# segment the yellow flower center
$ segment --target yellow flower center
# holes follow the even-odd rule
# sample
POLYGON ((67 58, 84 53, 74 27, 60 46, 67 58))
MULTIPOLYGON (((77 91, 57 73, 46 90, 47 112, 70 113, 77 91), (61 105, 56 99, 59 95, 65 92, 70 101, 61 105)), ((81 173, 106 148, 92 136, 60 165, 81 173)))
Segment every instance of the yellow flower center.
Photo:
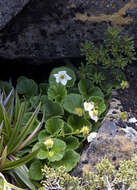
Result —
POLYGON ((65 75, 63 74, 59 76, 61 77, 59 78, 64 79, 65 77, 65 75))
POLYGON ((93 110, 93 116, 97 116, 98 115, 98 111, 97 110, 93 110))

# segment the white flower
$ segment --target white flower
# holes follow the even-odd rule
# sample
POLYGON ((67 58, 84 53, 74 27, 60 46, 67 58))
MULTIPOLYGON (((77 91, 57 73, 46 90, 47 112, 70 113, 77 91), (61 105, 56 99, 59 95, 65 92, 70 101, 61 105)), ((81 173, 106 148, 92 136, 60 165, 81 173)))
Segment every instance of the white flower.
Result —
POLYGON ((65 86, 67 83, 67 81, 72 79, 67 73, 66 71, 60 71, 56 74, 54 74, 55 79, 56 77, 56 82, 59 83, 60 83, 65 86))
POLYGON ((98 117, 97 114, 98 116, 98 111, 96 110, 90 110, 89 113, 90 118, 96 122, 98 121, 98 117))
POLYGON ((90 111, 94 108, 94 104, 93 104, 89 102, 84 102, 84 107, 85 111, 90 111))
POLYGON ((91 132, 87 138, 87 141, 90 142, 95 138, 96 138, 97 134, 96 132, 92 132, 92 134, 91 132))
POLYGON ((137 123, 137 119, 134 117, 129 119, 129 123, 137 123))

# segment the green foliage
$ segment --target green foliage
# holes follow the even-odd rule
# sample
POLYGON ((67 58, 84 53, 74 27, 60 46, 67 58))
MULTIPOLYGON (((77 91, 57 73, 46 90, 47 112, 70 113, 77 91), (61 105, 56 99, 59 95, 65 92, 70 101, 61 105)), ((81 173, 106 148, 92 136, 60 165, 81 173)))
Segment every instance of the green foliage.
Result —
MULTIPOLYGON (((40 110, 40 103, 34 112, 32 113, 27 112, 27 106, 26 102, 21 102, 17 94, 14 93, 13 89, 8 96, 4 98, 3 94, 0 94, 0 111, 1 119, 0 124, 1 122, 0 139, 0 170, 1 172, 6 171, 10 171, 10 170, 21 166, 25 164, 34 158, 38 152, 38 150, 28 154, 20 158, 17 155, 18 152, 28 144, 29 144, 36 134, 40 128, 42 124, 42 122, 37 121, 37 116, 40 110), (14 104, 15 101, 15 106, 14 104)), ((16 170, 13 171, 16 172, 16 170)))
POLYGON ((114 28, 109 28, 105 33, 105 38, 104 43, 97 47, 94 43, 86 41, 82 46, 82 55, 85 56, 86 60, 86 65, 82 65, 80 68, 80 77, 86 79, 92 79, 92 83, 99 85, 104 91, 109 92, 109 88, 104 88, 104 84, 109 84, 111 89, 116 87, 121 88, 120 83, 123 81, 121 80, 125 81, 125 77, 123 71, 125 67, 133 61, 136 60, 135 55, 135 50, 134 46, 133 39, 127 35, 122 35, 118 29, 114 28))
MULTIPOLYGON (((14 102, 9 99, 14 109, 8 108, 9 104, 5 104, 5 111, 3 112, 3 107, 0 107, 0 111, 4 113, 2 117, 0 116, 1 124, 4 117, 6 130, 4 132, 6 141, 5 145, 7 145, 5 149, 1 145, 2 153, 2 165, 6 154, 11 155, 13 152, 19 159, 11 166, 9 162, 5 164, 5 170, 13 168, 27 162, 35 156, 35 159, 28 163, 29 169, 29 178, 35 181, 40 181, 43 177, 41 170, 45 164, 52 167, 57 168, 63 165, 66 169, 66 171, 71 171, 77 164, 80 159, 80 148, 85 140, 89 132, 91 132, 96 125, 94 117, 90 117, 85 109, 84 104, 87 101, 94 104, 93 109, 96 109, 96 117, 100 120, 100 116, 106 109, 104 101, 105 96, 100 88, 93 85, 92 80, 83 79, 79 82, 75 83, 76 79, 75 73, 70 68, 64 67, 59 67, 52 70, 49 79, 49 84, 43 83, 38 86, 34 81, 25 77, 20 77, 17 82, 16 90, 21 96, 21 101, 17 95, 14 107, 14 102), (14 127, 9 127, 13 118, 14 118, 14 127), (34 136, 40 127, 42 127, 38 134, 34 136), (6 111, 7 111, 10 117, 8 118, 6 111), (24 97, 27 97, 26 101, 24 101, 24 97), (41 123, 39 118, 43 118, 41 123), (11 128, 13 129, 13 135, 11 132, 11 128)), ((23 181, 26 185, 30 187, 30 181, 28 180, 28 176, 26 173, 26 182, 23 181)), ((20 175, 20 170, 13 170, 25 180, 24 175, 20 175)), ((30 189, 34 189, 33 184, 32 184, 30 189)))
POLYGON ((19 94, 22 94, 26 96, 30 96, 29 97, 37 94, 38 90, 38 85, 31 79, 29 79, 25 77, 20 77, 18 80, 17 84, 16 89, 19 94))
POLYGON ((56 187, 56 189, 60 189, 64 190, 67 189, 71 189, 80 190, 78 189, 87 190, 97 190, 95 189, 101 190, 110 189, 114 190, 123 189, 127 190, 130 189, 137 190, 137 177, 136 173, 137 163, 137 155, 135 155, 131 160, 125 161, 125 160, 120 163, 120 166, 118 170, 114 167, 110 161, 106 159, 102 160, 99 164, 96 165, 96 170, 95 172, 91 172, 83 173, 83 177, 80 178, 72 176, 67 173, 66 172, 66 165, 64 168, 64 165, 56 169, 50 168, 45 165, 44 169, 42 170, 44 174, 44 178, 42 181, 43 188, 42 186, 39 190, 51 189, 49 188, 53 187, 53 183, 54 183, 54 187, 56 187))
POLYGON ((65 86, 64 86, 60 84, 55 84, 57 85, 52 85, 48 90, 48 97, 50 100, 54 100, 59 103, 62 103, 64 100, 67 94, 67 90, 66 90, 65 86))

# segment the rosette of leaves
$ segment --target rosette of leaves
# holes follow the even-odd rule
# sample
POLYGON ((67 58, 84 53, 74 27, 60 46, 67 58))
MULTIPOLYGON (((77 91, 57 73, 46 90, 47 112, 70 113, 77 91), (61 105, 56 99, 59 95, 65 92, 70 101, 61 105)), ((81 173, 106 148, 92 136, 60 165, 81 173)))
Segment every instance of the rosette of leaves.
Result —
POLYGON ((0 170, 1 172, 6 171, 10 171, 11 173, 11 169, 14 169, 13 173, 17 173, 15 174, 28 186, 32 188, 30 189, 35 189, 35 187, 30 180, 27 173, 24 169, 20 168, 20 167, 34 158, 38 152, 38 150, 28 154, 22 157, 21 158, 17 156, 17 153, 22 149, 27 146, 37 133, 40 128, 41 128, 42 122, 38 122, 37 120, 37 116, 40 110, 40 103, 34 112, 30 115, 26 122, 22 125, 24 121, 25 115, 27 111, 27 105, 24 101, 20 103, 20 98, 19 100, 17 93, 15 96, 14 91, 13 89, 8 96, 4 97, 2 93, 0 96, 0 117, 1 115, 0 122, 0 157, 1 157, 0 164, 0 170), (33 126, 34 122, 36 124, 34 130, 33 126), (19 168, 16 170, 17 166, 19 168), (25 179, 24 177, 25 174, 25 179))
POLYGON ((84 55, 86 60, 86 64, 80 68, 80 75, 84 70, 84 78, 88 79, 92 79, 93 82, 101 87, 104 92, 110 93, 112 88, 120 88, 120 85, 119 85, 122 81, 123 75, 125 79, 125 77, 123 72, 125 67, 129 64, 136 60, 136 54, 134 45, 133 38, 128 36, 129 35, 122 35, 121 31, 116 28, 108 28, 105 33, 105 39, 103 44, 97 46, 96 47, 94 43, 86 41, 82 46, 82 55, 84 55), (94 67, 95 65, 96 69, 94 69, 93 65, 94 67), (109 82, 109 86, 108 88, 108 84, 109 82), (107 87, 104 86, 107 85, 107 87))
POLYGON ((54 76, 54 74, 56 74, 61 71, 66 71, 67 73, 72 79, 67 82, 66 87, 72 87, 74 85, 76 78, 74 71, 67 67, 57 67, 59 68, 54 68, 51 72, 49 78, 49 84, 52 85, 56 85, 57 84, 56 79, 54 76))
MULTIPOLYGON (((41 160, 47 159, 51 162, 58 161, 62 159, 65 153, 66 145, 66 143, 65 142, 61 140, 56 138, 52 138, 54 144, 53 145, 50 149, 46 148, 46 144, 45 146, 44 142, 39 142, 34 145, 32 151, 34 151, 40 148, 40 150, 37 155, 37 158, 41 160)), ((49 138, 48 136, 47 140, 49 138)))

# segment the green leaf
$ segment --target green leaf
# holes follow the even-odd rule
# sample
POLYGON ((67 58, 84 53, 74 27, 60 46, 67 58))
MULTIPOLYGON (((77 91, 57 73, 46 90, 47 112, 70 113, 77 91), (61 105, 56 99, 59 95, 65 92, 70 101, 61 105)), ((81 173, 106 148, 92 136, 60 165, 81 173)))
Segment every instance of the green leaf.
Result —
POLYGON ((41 143, 42 142, 50 135, 46 132, 48 131, 44 129, 45 130, 41 130, 38 135, 38 139, 41 143))
POLYGON ((16 89, 19 94, 22 94, 27 96, 28 97, 36 95, 38 92, 38 86, 35 82, 34 80, 26 78, 27 77, 21 77, 20 79, 19 77, 17 84, 16 89))
MULTIPOLYGON (((22 123, 22 127, 24 127, 27 123, 31 117, 33 113, 34 112, 26 112, 24 115, 23 122, 22 123)), ((36 119, 32 127, 28 129, 28 134, 32 133, 36 127, 37 127, 40 122, 36 119)))
POLYGON ((6 93, 7 94, 11 93, 10 92, 13 87, 9 82, 4 81, 0 81, 0 89, 4 89, 4 90, 6 93))
POLYGON ((48 102, 42 106, 42 110, 45 111, 46 118, 48 118, 56 116, 60 116, 64 114, 64 111, 62 105, 58 104, 60 103, 55 103, 50 100, 48 100, 48 102))
POLYGON ((25 166, 27 165, 22 165, 22 166, 15 168, 12 172, 12 174, 16 173, 14 174, 19 177, 19 180, 20 178, 22 182, 28 187, 32 190, 36 190, 35 186, 33 184, 30 179, 29 175, 28 174, 29 171, 27 167, 25 166))
POLYGON ((34 111, 32 115, 26 124, 23 128, 21 132, 16 138, 16 140, 13 144, 10 150, 9 149, 9 153, 16 151, 17 148, 21 145, 23 141, 26 137, 28 135, 28 131, 31 130, 32 127, 34 123, 35 122, 40 109, 41 104, 39 104, 35 111, 34 111))
POLYGON ((66 152, 62 160, 52 163, 51 162, 51 167, 56 168, 61 167, 59 166, 63 166, 65 167, 67 172, 70 172, 75 166, 76 168, 76 166, 80 159, 80 155, 73 150, 70 150, 66 151, 66 152))
POLYGON ((71 94, 67 95, 67 96, 64 101, 64 105, 63 105, 65 110, 69 112, 70 113, 71 113, 81 116, 83 115, 83 113, 82 100, 81 95, 77 94, 71 94))
POLYGON ((48 90, 48 97, 50 100, 54 100, 59 103, 62 103, 64 100, 67 94, 67 90, 66 89, 64 85, 63 87, 63 85, 59 83, 58 85, 58 83, 55 85, 50 86, 50 88, 48 90))
POLYGON ((102 97, 96 96, 91 96, 88 100, 89 103, 90 101, 95 103, 95 106, 98 111, 99 116, 100 115, 106 110, 106 106, 104 102, 104 99, 102 97))
POLYGON ((41 144, 43 143, 36 143, 33 148, 32 150, 34 151, 35 150, 39 148, 40 146, 41 148, 38 154, 37 153, 37 158, 40 159, 47 159, 52 162, 61 160, 63 158, 65 151, 66 147, 66 143, 63 141, 59 139, 53 138, 52 137, 53 143, 54 141, 53 147, 48 150, 44 144, 45 143, 41 144))
POLYGON ((92 92, 92 88, 94 87, 93 82, 92 84, 91 80, 85 79, 81 79, 78 84, 79 91, 82 95, 83 97, 88 98, 90 97, 92 92))
POLYGON ((72 133, 73 131, 73 129, 68 123, 64 122, 64 125, 62 130, 64 134, 72 133))
POLYGON ((74 115, 70 115, 68 118, 68 124, 72 127, 74 131, 79 130, 81 130, 84 126, 88 126, 89 128, 89 130, 91 130, 91 126, 92 126, 90 122, 82 117, 79 117, 74 115))
POLYGON ((39 85, 40 93, 44 95, 48 94, 47 93, 48 87, 49 85, 46 83, 40 83, 39 85))
POLYGON ((99 87, 95 87, 91 89, 91 93, 89 97, 88 98, 91 96, 98 96, 104 98, 104 95, 102 91, 99 87))
POLYGON ((41 101, 41 105, 42 105, 46 104, 49 100, 48 101, 48 96, 44 95, 40 96, 41 95, 37 96, 32 96, 30 99, 31 106, 34 108, 36 108, 41 101))
POLYGON ((29 171, 29 175, 32 180, 36 180, 37 181, 42 180, 43 176, 42 174, 42 170, 41 170, 43 166, 41 161, 40 160, 36 160, 33 162, 32 163, 30 166, 29 171))
POLYGON ((24 156, 24 157, 19 159, 15 161, 10 161, 9 163, 9 161, 5 163, 2 169, 2 171, 9 170, 11 170, 12 169, 20 166, 23 165, 33 159, 37 154, 39 150, 38 148, 37 150, 33 152, 26 156, 24 156))
POLYGON ((66 71, 67 72, 67 76, 68 74, 72 79, 67 81, 66 87, 67 86, 68 87, 72 87, 74 85, 76 78, 75 73, 73 72, 74 71, 69 68, 65 67, 59 67, 54 69, 53 69, 51 73, 50 74, 49 81, 50 85, 52 85, 57 84, 56 79, 54 76, 54 74, 58 74, 59 71, 66 71))
POLYGON ((78 148, 80 144, 78 138, 77 138, 73 136, 69 136, 62 139, 66 142, 67 146, 67 150, 72 149, 74 150, 78 148))
POLYGON ((64 125, 64 121, 62 119, 56 118, 50 118, 52 119, 48 119, 45 125, 45 128, 48 130, 46 131, 52 135, 57 134, 60 132, 64 125))

